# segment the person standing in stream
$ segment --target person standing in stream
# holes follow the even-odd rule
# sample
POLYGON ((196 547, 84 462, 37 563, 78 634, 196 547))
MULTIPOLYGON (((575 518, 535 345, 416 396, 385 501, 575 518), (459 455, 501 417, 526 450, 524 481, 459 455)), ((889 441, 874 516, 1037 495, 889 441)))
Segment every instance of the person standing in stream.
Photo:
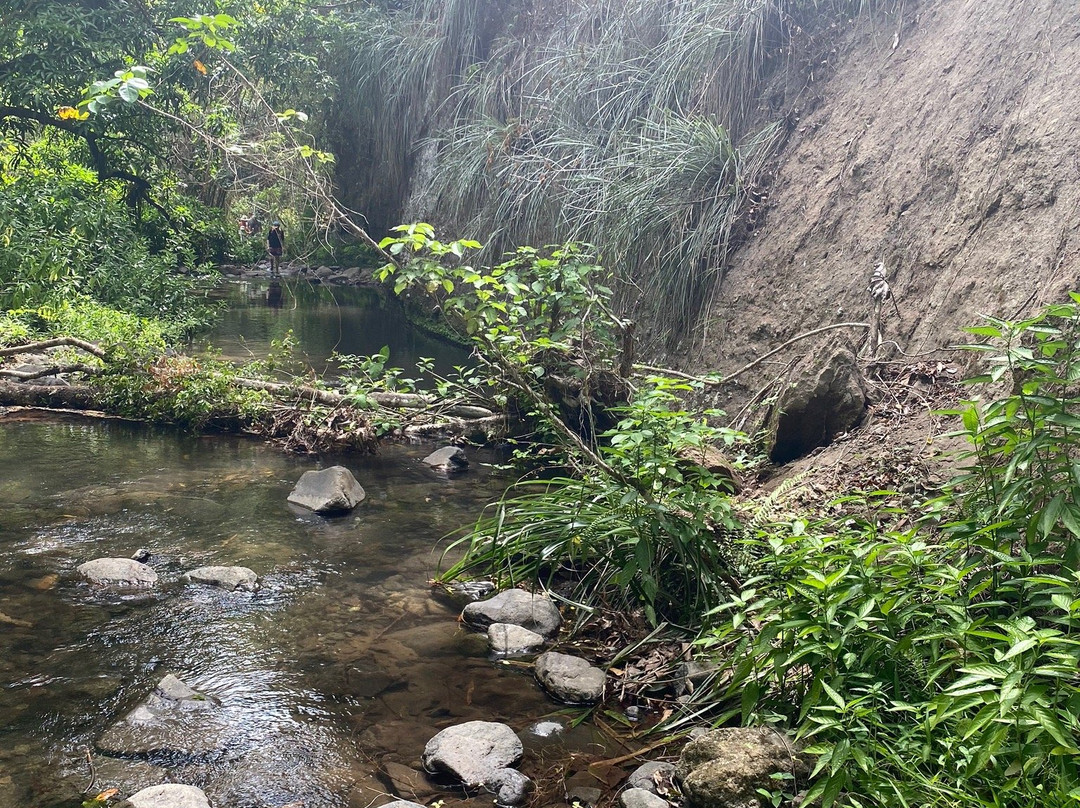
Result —
POLYGON ((284 235, 279 221, 275 220, 267 234, 267 246, 270 257, 270 268, 272 276, 278 276, 280 272, 281 258, 283 254, 284 246, 284 235))

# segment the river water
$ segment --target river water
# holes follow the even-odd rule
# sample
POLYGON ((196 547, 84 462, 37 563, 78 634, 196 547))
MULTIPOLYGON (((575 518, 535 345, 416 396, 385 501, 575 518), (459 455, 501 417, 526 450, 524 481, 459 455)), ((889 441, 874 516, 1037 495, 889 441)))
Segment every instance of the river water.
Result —
MULTIPOLYGON (((25 416, 0 420, 0 786, 0 808, 77 806, 91 776, 85 753, 105 729, 135 707, 168 672, 218 700, 228 724, 228 753, 213 759, 111 758, 93 752, 94 793, 114 786, 124 793, 167 780, 204 787, 216 808, 278 808, 298 802, 307 808, 378 805, 390 799, 376 770, 388 760, 416 767, 425 742, 442 727, 474 719, 506 721, 517 730, 556 710, 521 667, 489 661, 484 638, 461 629, 455 608, 432 595, 428 582, 438 565, 442 536, 475 519, 502 491, 508 479, 491 465, 496 458, 473 451, 471 471, 458 477, 431 470, 419 462, 432 446, 386 445, 377 456, 298 458, 246 438, 189 436, 126 422, 25 416), (339 463, 348 466, 367 491, 367 500, 350 516, 325 520, 287 505, 286 496, 304 470, 339 463), (161 579, 151 594, 103 594, 77 579, 76 566, 95 557, 127 556, 145 547, 161 579), (260 575, 262 588, 253 594, 182 584, 183 571, 211 564, 248 566, 260 575)), ((586 752, 595 739, 580 731, 567 742, 586 752)), ((450 791, 448 805, 465 798, 450 791)))

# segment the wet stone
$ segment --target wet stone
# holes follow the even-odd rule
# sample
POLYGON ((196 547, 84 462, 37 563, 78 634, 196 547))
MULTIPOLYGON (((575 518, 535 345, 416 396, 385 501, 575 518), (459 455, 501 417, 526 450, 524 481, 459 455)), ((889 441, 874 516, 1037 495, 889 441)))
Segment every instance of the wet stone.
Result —
POLYGON ((470 721, 442 730, 427 743, 421 760, 426 770, 450 773, 467 786, 480 786, 497 770, 506 768, 517 762, 523 754, 523 745, 510 726, 496 722, 470 721))
POLYGON ((254 591, 257 587, 257 574, 249 568, 238 566, 208 566, 195 569, 185 574, 183 578, 186 582, 216 586, 231 591, 254 591))
POLYGON ((547 637, 554 635, 561 624, 561 616, 555 603, 545 595, 531 593, 518 589, 511 589, 498 594, 486 600, 468 604, 461 614, 465 622, 477 628, 486 628, 494 623, 506 623, 520 626, 547 637))
POLYGON ((425 457, 422 462, 430 467, 443 469, 447 471, 463 471, 467 469, 469 462, 466 452, 461 447, 447 446, 439 449, 425 457))
POLYGON ((396 762, 386 761, 383 765, 383 770, 389 782, 394 793, 400 797, 421 800, 438 793, 438 789, 429 781, 425 773, 396 762))
POLYGON ((211 755, 224 749, 229 724, 217 708, 215 700, 193 689, 172 674, 166 676, 142 703, 106 730, 96 743, 97 749, 104 754, 125 757, 144 757, 162 754, 196 757, 211 755))
POLYGON ((412 801, 399 799, 382 804, 377 808, 427 808, 423 805, 412 801))
POLYGON ((323 470, 311 470, 304 473, 288 497, 289 502, 311 510, 316 513, 329 515, 346 513, 354 509, 367 495, 348 469, 341 466, 334 466, 323 470))
POLYGON ((572 805, 576 803, 582 806, 589 808, 598 804, 602 795, 601 789, 589 786, 576 785, 568 787, 566 791, 567 797, 567 802, 572 805))
POLYGON ((158 579, 157 573, 150 567, 132 559, 118 558, 99 558, 81 564, 77 569, 78 573, 93 584, 105 586, 112 586, 134 588, 146 588, 154 586, 158 579))
POLYGON ((193 786, 176 784, 163 784, 145 788, 128 798, 125 802, 133 808, 210 808, 206 795, 199 789, 193 786))
POLYGON ((672 789, 672 780, 676 766, 670 762, 650 761, 640 766, 631 773, 627 781, 627 787, 631 789, 643 789, 659 796, 670 793, 672 789))
POLYGON ((547 692, 560 701, 573 704, 594 704, 603 698, 606 679, 604 671, 589 664, 586 660, 557 652, 546 652, 536 660, 535 673, 537 679, 547 692))
POLYGON ((501 655, 511 655, 527 653, 542 647, 545 641, 544 637, 534 632, 520 626, 506 623, 494 623, 488 627, 488 638, 491 651, 501 655))
POLYGON ((534 787, 533 782, 526 776, 517 770, 509 768, 505 768, 496 771, 486 779, 483 785, 486 790, 495 795, 495 801, 497 805, 506 806, 517 806, 526 802, 534 787))
POLYGON ((623 808, 670 808, 669 803, 661 797, 645 789, 639 788, 631 788, 622 792, 620 796, 620 802, 623 808))

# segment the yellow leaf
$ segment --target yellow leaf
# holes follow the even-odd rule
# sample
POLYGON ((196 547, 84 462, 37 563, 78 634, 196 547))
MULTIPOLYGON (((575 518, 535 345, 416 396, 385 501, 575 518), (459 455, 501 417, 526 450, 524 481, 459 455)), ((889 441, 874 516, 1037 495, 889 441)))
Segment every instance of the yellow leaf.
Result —
POLYGON ((88 117, 88 113, 81 113, 76 109, 70 106, 63 106, 57 109, 57 117, 63 120, 82 120, 88 117))
POLYGON ((103 802, 114 796, 118 793, 118 789, 112 788, 98 794, 94 799, 94 800, 99 802, 103 802))
POLYGON ((193 63, 195 68, 202 74, 205 75, 207 74, 207 69, 201 61, 196 59, 193 63))

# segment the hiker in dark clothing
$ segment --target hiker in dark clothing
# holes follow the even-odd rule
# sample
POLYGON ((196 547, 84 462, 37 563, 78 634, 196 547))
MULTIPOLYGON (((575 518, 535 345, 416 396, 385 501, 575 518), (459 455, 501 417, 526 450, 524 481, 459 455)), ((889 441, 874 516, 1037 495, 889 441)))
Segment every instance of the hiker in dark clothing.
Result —
POLYGON ((280 274, 281 259, 284 249, 284 234, 281 228, 279 221, 274 221, 271 228, 267 234, 267 247, 270 258, 271 275, 276 276, 280 274))

